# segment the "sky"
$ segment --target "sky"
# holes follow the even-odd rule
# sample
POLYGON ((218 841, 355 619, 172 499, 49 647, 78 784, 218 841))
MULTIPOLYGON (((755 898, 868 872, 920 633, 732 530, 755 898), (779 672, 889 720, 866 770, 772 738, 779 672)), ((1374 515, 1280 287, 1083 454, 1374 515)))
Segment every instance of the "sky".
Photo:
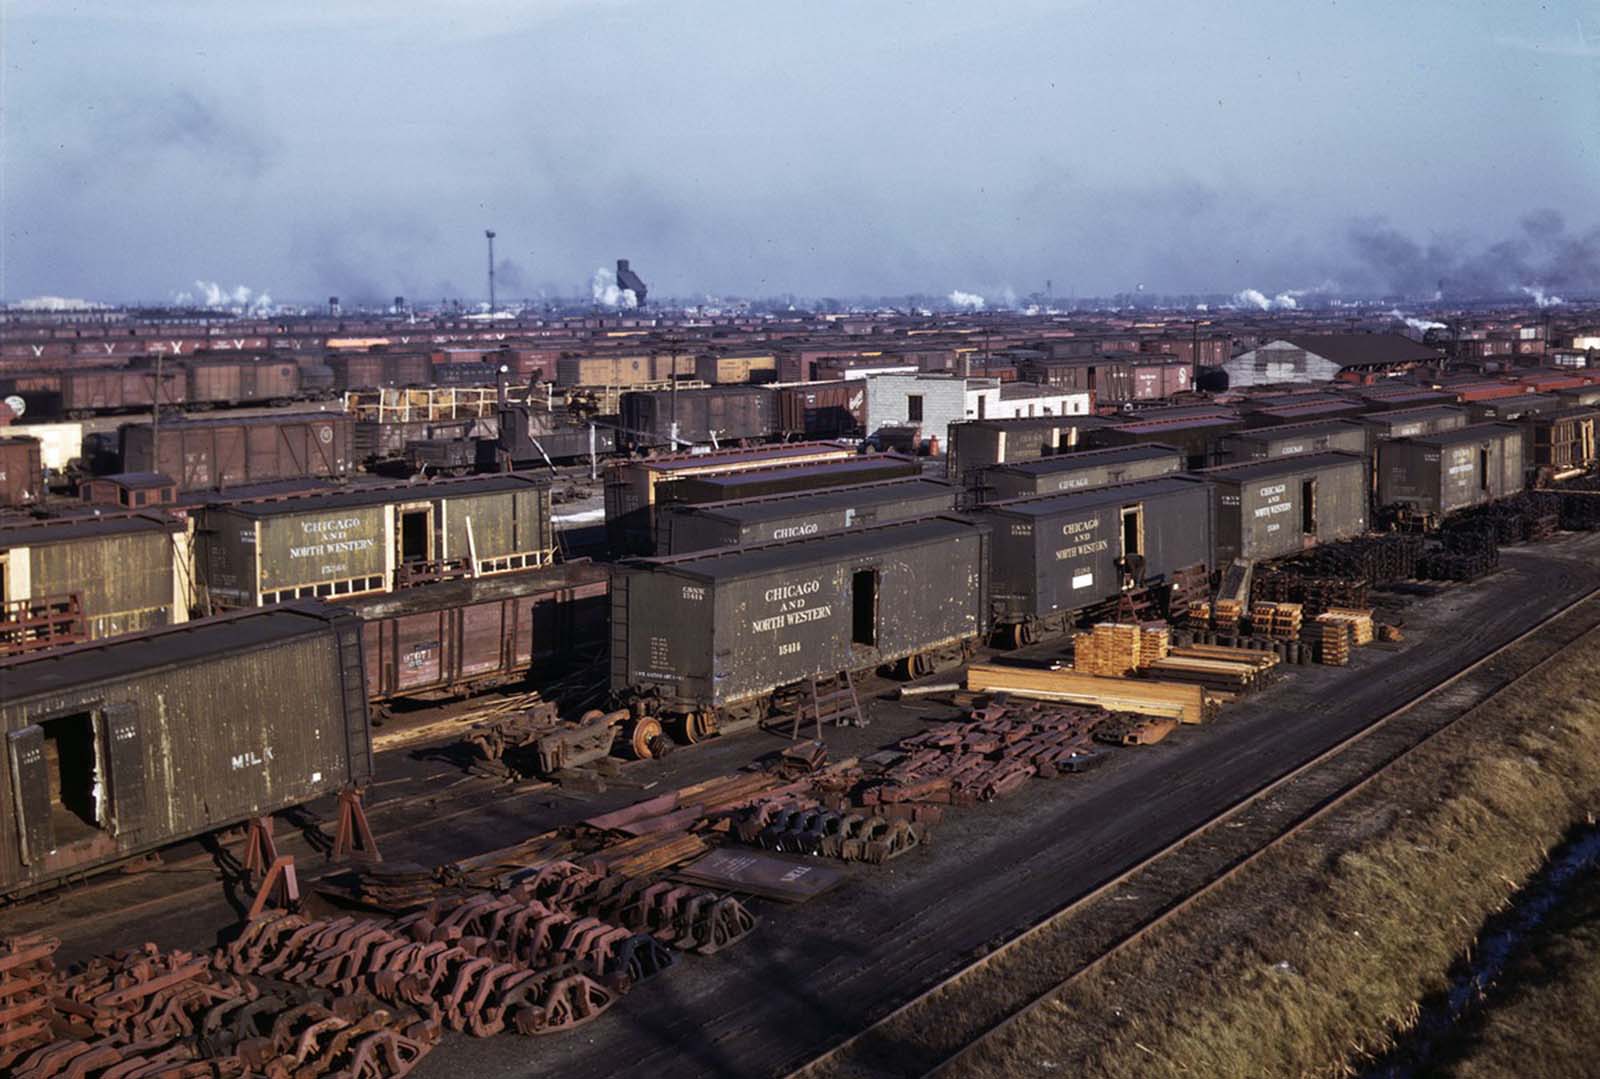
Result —
POLYGON ((484 228, 495 228, 500 297, 587 294, 593 271, 626 256, 657 296, 1019 295, 1104 296, 1121 292, 1404 293, 1485 289, 1600 293, 1600 0, 1113 2, 810 0, 794 3, 669 0, 456 0, 446 3, 283 0, 257 5, 145 0, 0 0, 0 298, 61 295, 108 301, 167 301, 205 281, 298 301, 485 296, 484 228))

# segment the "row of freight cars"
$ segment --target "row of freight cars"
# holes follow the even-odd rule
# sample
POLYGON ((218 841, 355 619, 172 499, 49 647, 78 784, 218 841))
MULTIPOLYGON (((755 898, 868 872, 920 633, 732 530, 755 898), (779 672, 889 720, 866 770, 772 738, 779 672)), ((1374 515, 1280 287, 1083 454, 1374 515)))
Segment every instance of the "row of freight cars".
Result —
MULTIPOLYGON (((16 809, 0 825, 0 893, 35 888, 166 843, 368 781, 373 773, 368 707, 373 702, 501 680, 540 666, 606 655, 614 703, 689 740, 759 722, 780 689, 818 677, 896 664, 913 674, 964 656, 997 631, 1017 642, 1057 629, 1138 581, 1177 580, 1237 558, 1270 558, 1366 530, 1364 460, 1338 450, 1253 460, 1191 473, 1174 469, 1182 454, 1160 446, 1137 457, 1157 474, 991 501, 955 514, 956 487, 915 473, 832 484, 865 458, 810 446, 810 459, 777 466, 755 454, 712 456, 700 475, 656 461, 644 473, 659 501, 659 537, 675 553, 605 566, 579 562, 358 594, 314 589, 308 600, 303 589, 249 590, 258 608, 0 661, 9 766, 0 770, 0 798, 16 809), (669 498, 672 485, 732 478, 746 472, 765 497, 717 499, 718 485, 669 498), (773 480, 786 468, 810 485, 787 491, 773 480), (167 779, 175 773, 195 778, 177 789, 167 779)), ((182 573, 181 542, 249 555, 220 567, 274 584, 280 567, 358 555, 389 567, 389 556, 429 554, 429 540, 474 544, 470 513, 491 522, 494 491, 467 479, 360 505, 329 498, 227 506, 191 532, 152 517, 78 525, 103 531, 125 577, 145 558, 182 573), (371 543, 361 516, 376 505, 381 522, 371 543)), ((6 548, 8 589, 54 572, 62 560, 40 545, 6 548)), ((1458 463, 1421 443, 1394 466, 1448 477, 1458 463)), ((1132 466, 1134 457, 1088 454, 1099 468, 1132 466)), ((197 572, 215 572, 211 554, 193 557, 197 572)))

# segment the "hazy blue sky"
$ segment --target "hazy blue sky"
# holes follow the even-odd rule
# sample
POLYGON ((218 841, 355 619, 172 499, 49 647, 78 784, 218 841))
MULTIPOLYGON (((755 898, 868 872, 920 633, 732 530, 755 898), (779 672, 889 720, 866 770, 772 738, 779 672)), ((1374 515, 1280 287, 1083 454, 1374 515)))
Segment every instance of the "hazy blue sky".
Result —
POLYGON ((584 292, 593 269, 626 255, 659 295, 1032 292, 1053 278, 1057 295, 1149 290, 1431 289, 1438 278, 1600 290, 1600 0, 1069 3, 705 2, 355 2, 186 3, 173 0, 0 0, 4 20, 3 295, 165 299, 205 278, 291 298, 483 295, 483 228, 498 229, 503 295, 584 292))

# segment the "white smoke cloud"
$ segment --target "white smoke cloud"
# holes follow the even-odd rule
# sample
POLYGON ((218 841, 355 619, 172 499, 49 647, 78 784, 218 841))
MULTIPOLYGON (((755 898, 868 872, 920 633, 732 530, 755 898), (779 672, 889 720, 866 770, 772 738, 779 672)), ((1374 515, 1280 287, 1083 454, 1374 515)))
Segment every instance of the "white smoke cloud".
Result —
POLYGON ((1393 318, 1403 322, 1411 329, 1419 334, 1423 334, 1432 329, 1447 329, 1446 325, 1439 322, 1408 316, 1397 309, 1391 309, 1389 315, 1393 318))
POLYGON ((1294 310, 1299 308, 1299 298, 1311 290, 1295 289, 1281 291, 1270 298, 1262 292, 1253 288, 1247 288, 1234 295, 1234 306, 1244 308, 1254 308, 1262 311, 1281 310, 1294 310))
POLYGON ((1565 302, 1561 297, 1546 293, 1542 287, 1536 286, 1521 286, 1521 291, 1533 299, 1539 308, 1543 308, 1561 305, 1565 302))
POLYGON ((959 309, 971 311, 983 311, 986 305, 985 299, 980 295, 958 289, 954 289, 948 294, 947 299, 950 304, 959 309))
POLYGON ((18 301, 8 306, 15 310, 38 312, 54 312, 107 309, 107 305, 82 299, 54 296, 40 296, 18 301))
POLYGON ((1261 292, 1252 288, 1247 288, 1235 294, 1234 299, 1236 306, 1243 307, 1253 307, 1263 310, 1271 310, 1271 301, 1261 292))
POLYGON ((259 313, 271 311, 275 305, 270 294, 263 290, 259 293, 247 286, 238 285, 230 290, 215 281, 197 280, 193 283, 195 291, 182 290, 175 294, 175 302, 180 305, 202 306, 207 308, 232 310, 244 313, 259 313))
POLYGON ((603 267, 596 270, 591 280, 591 289, 594 303, 603 306, 624 309, 635 309, 638 305, 637 295, 631 290, 618 287, 615 271, 603 267))

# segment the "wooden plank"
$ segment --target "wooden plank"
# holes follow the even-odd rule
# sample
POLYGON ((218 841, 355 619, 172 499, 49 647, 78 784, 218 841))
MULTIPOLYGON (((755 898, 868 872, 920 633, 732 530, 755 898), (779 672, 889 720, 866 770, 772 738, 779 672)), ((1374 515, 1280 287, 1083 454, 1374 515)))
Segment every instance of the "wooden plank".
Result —
POLYGON ((1075 671, 1052 671, 1004 666, 977 664, 968 669, 968 688, 972 690, 1012 692, 1016 695, 1097 705, 1110 710, 1179 718, 1185 723, 1198 723, 1204 720, 1204 690, 1199 686, 1158 681, 1102 677, 1075 671))

